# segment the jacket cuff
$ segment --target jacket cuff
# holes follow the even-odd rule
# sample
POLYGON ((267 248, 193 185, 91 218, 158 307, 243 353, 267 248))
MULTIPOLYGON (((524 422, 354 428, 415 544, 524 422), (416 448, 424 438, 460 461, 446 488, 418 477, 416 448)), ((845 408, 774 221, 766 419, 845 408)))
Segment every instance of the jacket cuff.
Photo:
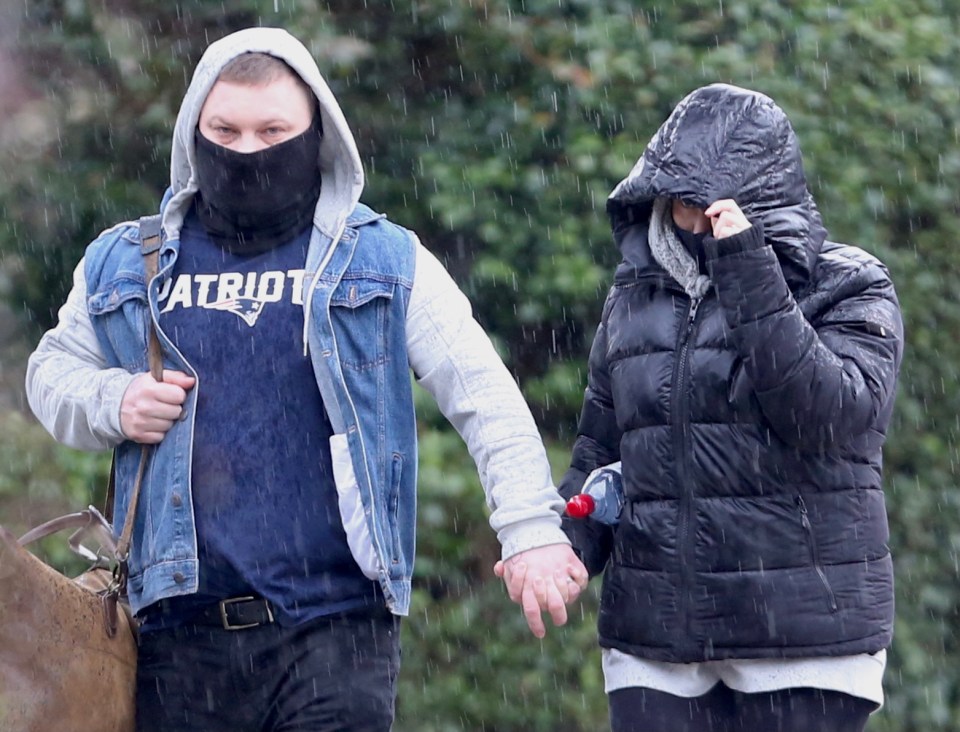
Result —
POLYGON ((116 444, 127 439, 121 428, 121 408, 123 397, 130 384, 139 375, 130 373, 122 369, 116 369, 117 375, 106 380, 102 389, 102 407, 103 421, 101 428, 104 435, 110 442, 116 444))
POLYGON ((712 261, 724 256, 745 253, 762 248, 765 244, 762 225, 757 222, 742 232, 719 240, 710 235, 704 238, 704 250, 708 261, 712 261))
POLYGON ((528 550, 544 546, 560 544, 571 545, 570 541, 560 526, 559 516, 553 518, 531 519, 502 528, 497 535, 502 547, 502 559, 505 560, 515 555, 528 550))

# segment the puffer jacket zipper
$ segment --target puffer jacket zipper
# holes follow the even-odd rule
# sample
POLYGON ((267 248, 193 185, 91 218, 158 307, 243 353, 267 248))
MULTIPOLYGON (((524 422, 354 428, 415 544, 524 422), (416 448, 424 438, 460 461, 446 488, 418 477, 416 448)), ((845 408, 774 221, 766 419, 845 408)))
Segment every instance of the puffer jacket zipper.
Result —
POLYGON ((827 595, 829 608, 832 613, 837 612, 838 608, 836 598, 822 565, 818 546, 805 502, 802 496, 798 495, 796 500, 800 513, 802 525, 806 534, 812 565, 827 595))
POLYGON ((680 580, 678 603, 680 624, 684 630, 679 651, 680 660, 693 659, 701 655, 699 644, 692 634, 692 620, 689 605, 689 595, 695 582, 695 543, 690 537, 690 528, 693 521, 694 503, 694 492, 689 467, 691 456, 688 383, 690 370, 689 353, 695 330, 697 312, 701 302, 700 297, 690 300, 684 326, 680 333, 671 390, 672 398, 672 438, 675 462, 675 474, 681 497, 679 511, 677 546, 680 580))

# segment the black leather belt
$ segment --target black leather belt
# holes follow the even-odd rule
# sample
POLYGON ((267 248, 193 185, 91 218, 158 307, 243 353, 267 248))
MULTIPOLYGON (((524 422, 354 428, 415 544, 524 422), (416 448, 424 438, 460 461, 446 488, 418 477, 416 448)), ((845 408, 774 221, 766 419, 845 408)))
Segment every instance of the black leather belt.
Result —
POLYGON ((228 630, 242 630, 276 622, 270 604, 265 599, 252 596, 244 596, 222 600, 215 604, 209 605, 188 620, 188 624, 218 626, 228 630))
MULTIPOLYGON (((177 625, 220 627, 230 631, 251 628, 276 622, 272 607, 268 601, 260 597, 250 595, 230 598, 208 604, 197 610, 188 610, 182 607, 177 608, 177 602, 185 598, 164 599, 149 607, 146 614, 147 620, 170 616, 180 619, 177 625)), ((343 619, 390 619, 394 617, 381 601, 373 604, 323 616, 328 620, 333 621, 343 619)))

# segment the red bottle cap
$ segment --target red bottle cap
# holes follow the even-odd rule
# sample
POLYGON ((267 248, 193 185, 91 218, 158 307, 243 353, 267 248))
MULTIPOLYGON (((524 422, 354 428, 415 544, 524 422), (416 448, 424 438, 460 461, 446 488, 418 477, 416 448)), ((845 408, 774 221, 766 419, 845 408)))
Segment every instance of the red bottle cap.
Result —
POLYGON ((586 518, 592 514, 596 507, 596 503, 593 497, 588 494, 582 493, 576 495, 569 499, 566 505, 566 513, 571 517, 577 519, 582 519, 586 518))

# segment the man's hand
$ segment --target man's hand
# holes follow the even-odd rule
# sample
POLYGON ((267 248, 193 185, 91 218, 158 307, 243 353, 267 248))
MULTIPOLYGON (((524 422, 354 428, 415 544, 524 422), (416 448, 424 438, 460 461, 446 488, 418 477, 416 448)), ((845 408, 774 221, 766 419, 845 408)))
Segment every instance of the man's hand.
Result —
POLYGON ((710 219, 714 238, 719 240, 742 232, 751 227, 750 223, 734 200, 730 199, 721 199, 711 204, 703 213, 710 219))
POLYGON ((150 373, 142 373, 131 381, 122 398, 120 412, 121 429, 126 437, 134 442, 146 444, 155 444, 161 441, 166 433, 180 417, 187 392, 195 383, 194 378, 181 371, 163 370, 163 382, 157 382, 150 373))
POLYGON ((541 616, 542 611, 548 611, 555 626, 561 626, 567 622, 566 604, 574 602, 588 583, 588 572, 568 544, 555 544, 527 550, 495 564, 494 570, 496 575, 504 579, 510 599, 521 605, 531 632, 539 639, 546 635, 546 627, 541 616))

